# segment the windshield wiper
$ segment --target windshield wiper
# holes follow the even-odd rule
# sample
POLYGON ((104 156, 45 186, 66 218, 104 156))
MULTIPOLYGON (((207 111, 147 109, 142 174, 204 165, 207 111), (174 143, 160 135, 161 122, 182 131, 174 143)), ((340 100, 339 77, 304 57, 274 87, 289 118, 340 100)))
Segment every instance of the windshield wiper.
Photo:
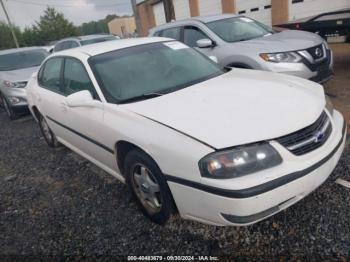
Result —
POLYGON ((158 97, 163 95, 165 94, 159 93, 153 92, 155 93, 147 93, 137 96, 123 100, 119 102, 120 104, 134 102, 142 100, 150 99, 156 97, 158 97))

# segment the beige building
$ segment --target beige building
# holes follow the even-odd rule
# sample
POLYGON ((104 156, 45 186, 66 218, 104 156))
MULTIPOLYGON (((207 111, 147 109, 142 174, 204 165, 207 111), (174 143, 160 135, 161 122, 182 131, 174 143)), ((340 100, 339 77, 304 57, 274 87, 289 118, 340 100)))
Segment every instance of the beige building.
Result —
POLYGON ((121 37, 129 37, 134 35, 136 28, 135 20, 134 17, 119 17, 121 18, 116 18, 109 22, 108 24, 109 32, 114 35, 117 35, 121 37))

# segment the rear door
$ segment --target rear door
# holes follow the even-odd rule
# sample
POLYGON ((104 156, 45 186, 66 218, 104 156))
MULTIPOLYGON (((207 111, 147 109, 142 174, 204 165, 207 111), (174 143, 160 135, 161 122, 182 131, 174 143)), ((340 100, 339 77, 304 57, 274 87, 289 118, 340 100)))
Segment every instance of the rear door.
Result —
POLYGON ((63 93, 62 85, 62 81, 61 74, 62 74, 64 58, 60 57, 54 57, 47 60, 42 68, 39 73, 38 79, 39 87, 36 92, 39 110, 44 116, 46 118, 49 125, 57 137, 66 140, 69 138, 69 134, 64 126, 68 126, 68 108, 65 104, 65 97, 63 93))

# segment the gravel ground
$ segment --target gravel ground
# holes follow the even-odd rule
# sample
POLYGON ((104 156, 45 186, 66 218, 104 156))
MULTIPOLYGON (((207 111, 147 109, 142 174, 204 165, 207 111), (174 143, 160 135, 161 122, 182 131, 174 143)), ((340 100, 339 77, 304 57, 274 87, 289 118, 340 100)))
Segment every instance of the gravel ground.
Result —
POLYGON ((344 154, 339 164, 328 181, 312 194, 287 210, 253 226, 245 227, 214 227, 175 218, 163 227, 153 224, 143 217, 130 197, 127 187, 66 148, 50 149, 46 145, 35 122, 29 116, 10 122, 2 111, 0 113, 0 255, 0 259, 6 255, 62 256, 98 256, 175 254, 182 255, 224 255, 236 257, 246 256, 257 260, 276 256, 282 261, 291 258, 301 258, 346 261, 350 248, 350 190, 334 183, 335 179, 339 177, 350 181, 350 161, 349 148, 344 154))

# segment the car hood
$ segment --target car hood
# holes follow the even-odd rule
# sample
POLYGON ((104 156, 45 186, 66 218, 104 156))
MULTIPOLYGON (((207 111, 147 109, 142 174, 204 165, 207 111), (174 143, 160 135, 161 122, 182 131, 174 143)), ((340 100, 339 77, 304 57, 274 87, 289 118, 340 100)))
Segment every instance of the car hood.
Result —
POLYGON ((251 49, 252 48, 256 48, 260 53, 265 52, 280 52, 300 50, 306 49, 320 44, 323 42, 322 38, 316 34, 308 32, 295 30, 286 30, 279 33, 277 33, 242 42, 232 43, 233 45, 251 49))
POLYGON ((122 105, 126 109, 177 130, 218 149, 249 143, 276 138, 298 130, 311 124, 318 118, 325 106, 325 100, 322 86, 300 78, 261 71, 238 69, 234 69, 227 73, 196 85, 159 97, 133 103, 122 105))
POLYGON ((28 81, 30 77, 31 77, 33 73, 38 71, 39 70, 39 66, 37 67, 33 67, 16 70, 8 71, 1 71, 0 74, 0 79, 8 81, 15 82, 28 81))

